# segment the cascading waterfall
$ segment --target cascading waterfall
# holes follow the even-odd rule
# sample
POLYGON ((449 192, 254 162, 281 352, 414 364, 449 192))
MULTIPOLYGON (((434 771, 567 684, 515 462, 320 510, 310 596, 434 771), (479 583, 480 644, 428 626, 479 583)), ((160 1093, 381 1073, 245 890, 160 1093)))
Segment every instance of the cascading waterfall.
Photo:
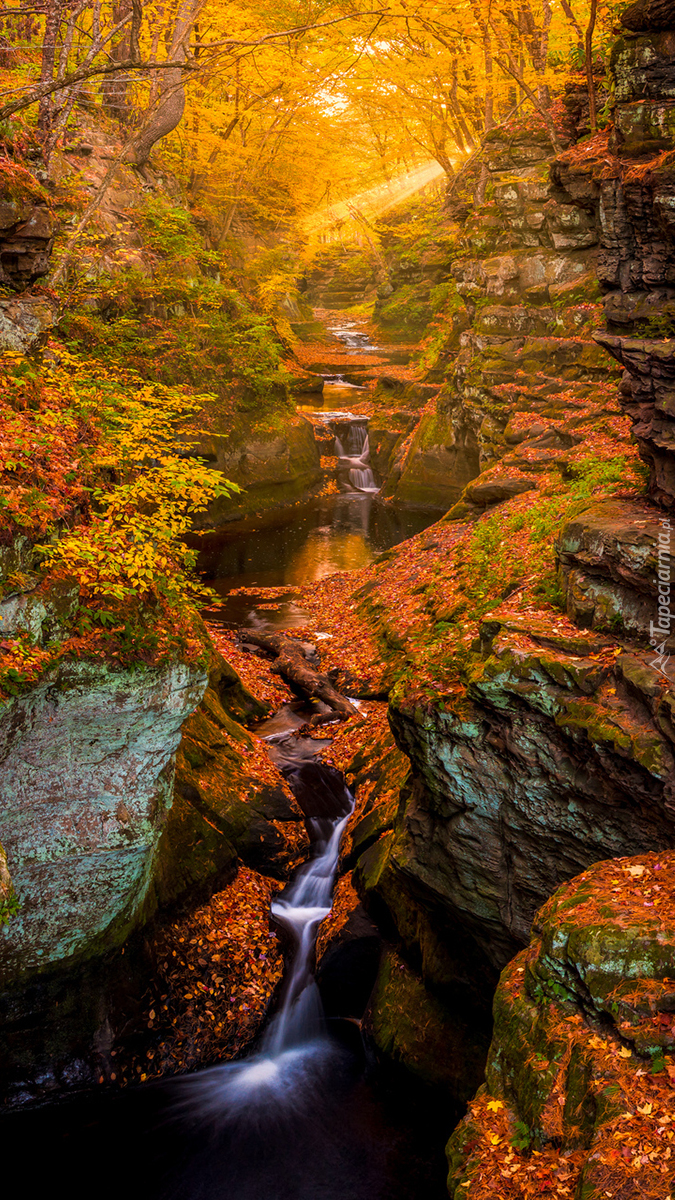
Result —
POLYGON ((263 1047, 274 1057, 290 1047, 303 1044, 312 1035, 323 1033, 323 1012, 317 987, 311 970, 314 947, 319 924, 329 914, 332 904, 332 894, 342 832, 348 819, 348 815, 337 821, 315 820, 309 822, 316 837, 315 845, 320 849, 318 856, 299 871, 286 896, 273 901, 271 908, 272 915, 292 936, 296 946, 281 1007, 265 1034, 263 1047))
MULTIPOLYGON (((182 1081, 184 1107, 203 1116, 224 1120, 239 1119, 247 1112, 281 1102, 293 1109, 306 1101, 328 1061, 335 1055, 335 1044, 328 1036, 321 1001, 313 972, 314 947, 319 924, 330 913, 341 837, 353 806, 353 797, 342 784, 336 788, 332 769, 306 759, 297 741, 288 749, 272 755, 283 769, 304 810, 312 848, 310 860, 299 869, 294 880, 272 901, 271 914, 292 940, 293 952, 283 989, 280 1006, 264 1034, 258 1052, 246 1059, 216 1067, 182 1081), (310 783, 303 779, 303 769, 309 768, 310 783)), ((314 743, 310 752, 312 760, 317 748, 314 743)))
POLYGON ((351 490, 367 493, 373 493, 379 490, 376 484, 370 462, 369 440, 367 426, 363 421, 353 421, 347 428, 344 444, 338 434, 335 438, 335 450, 339 459, 338 468, 347 478, 351 490))

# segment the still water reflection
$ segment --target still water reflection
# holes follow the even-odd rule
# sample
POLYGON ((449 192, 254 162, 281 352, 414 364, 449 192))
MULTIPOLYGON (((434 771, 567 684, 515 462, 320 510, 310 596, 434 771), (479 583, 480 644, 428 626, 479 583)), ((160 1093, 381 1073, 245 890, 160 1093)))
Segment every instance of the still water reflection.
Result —
POLYGON ((316 499, 306 504, 257 519, 234 523, 202 539, 198 566, 210 586, 222 596, 237 587, 270 587, 300 585, 319 580, 337 571, 354 570, 369 564, 380 553, 421 531, 439 518, 439 510, 386 507, 374 495, 344 494, 316 499))

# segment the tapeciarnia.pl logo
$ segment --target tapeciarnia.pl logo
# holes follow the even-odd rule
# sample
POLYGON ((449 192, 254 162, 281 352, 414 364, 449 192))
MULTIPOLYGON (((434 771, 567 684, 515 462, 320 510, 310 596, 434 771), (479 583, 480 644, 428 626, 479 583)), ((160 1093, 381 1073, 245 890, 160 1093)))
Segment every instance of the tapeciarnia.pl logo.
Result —
POLYGON ((671 609, 670 545, 671 537, 671 524, 668 517, 661 519, 657 545, 657 573, 656 578, 658 593, 657 622, 650 621, 650 643, 655 651, 655 656, 650 665, 671 681, 671 677, 667 669, 670 659, 666 644, 670 634, 673 617, 671 609))

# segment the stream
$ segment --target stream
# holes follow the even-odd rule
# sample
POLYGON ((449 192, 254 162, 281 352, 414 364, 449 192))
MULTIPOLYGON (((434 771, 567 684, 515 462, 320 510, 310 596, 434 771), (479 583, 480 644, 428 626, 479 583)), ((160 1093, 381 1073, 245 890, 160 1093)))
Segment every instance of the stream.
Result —
MULTIPOLYGON (((318 420, 334 438, 333 451, 341 462, 339 494, 316 497, 288 508, 233 522, 194 541, 199 551, 198 571, 223 602, 208 613, 209 620, 229 626, 292 628, 306 622, 290 591, 273 616, 266 608, 265 588, 299 586, 320 580, 338 571, 353 571, 368 565, 382 553, 423 530, 440 518, 438 508, 383 504, 378 497, 378 483, 369 464, 368 418, 352 411, 364 389, 341 376, 323 371, 324 392, 299 405, 297 410, 318 420), (247 596, 235 594, 242 588, 251 589, 247 596)), ((353 358, 353 368, 347 373, 358 379, 359 356, 376 352, 391 364, 407 361, 408 353, 397 345, 375 346, 359 324, 336 313, 327 323, 328 330, 341 341, 353 358)))
MULTIPOLYGON (((295 702, 256 728, 301 806, 310 840, 310 856, 272 903, 270 917, 286 946, 286 972, 276 1007, 252 1052, 245 1058, 172 1079, 146 1083, 124 1090, 82 1094, 4 1117, 3 1126, 22 1163, 23 1189, 34 1195, 61 1185, 70 1197, 128 1194, 151 1200, 439 1200, 446 1198, 443 1141, 456 1116, 448 1101, 392 1067, 378 1066, 364 1042, 357 1020, 326 1019, 313 969, 317 927, 331 909, 341 836, 355 802, 339 772, 319 759, 328 742, 292 736, 313 710, 295 702)), ((291 593, 271 611, 264 609, 264 587, 302 584, 341 570, 354 570, 437 519, 438 511, 391 509, 381 505, 369 460, 367 420, 344 405, 351 386, 340 377, 329 377, 320 413, 334 433, 342 483, 340 493, 226 528, 200 540, 200 571, 226 603, 208 617, 235 626, 291 628, 305 620, 291 593), (261 588, 260 594, 233 595, 240 587, 261 588)), ((342 339, 356 354, 374 347, 351 323, 341 322, 342 339)))
POLYGON ((174 1079, 146 1083, 120 1092, 91 1092, 6 1116, 2 1123, 6 1139, 22 1162, 23 1191, 36 1196, 60 1187, 70 1198, 129 1195, 147 1200, 447 1200, 443 1142, 456 1117, 448 1100, 397 1069, 376 1064, 361 1038, 357 1022, 326 1019, 312 969, 318 923, 330 912, 340 838, 354 802, 339 772, 316 758, 328 742, 289 736, 299 714, 281 711, 258 728, 303 809, 311 842, 310 857, 271 905, 271 918, 283 932, 288 949, 287 970, 278 1004, 251 1055, 174 1079))

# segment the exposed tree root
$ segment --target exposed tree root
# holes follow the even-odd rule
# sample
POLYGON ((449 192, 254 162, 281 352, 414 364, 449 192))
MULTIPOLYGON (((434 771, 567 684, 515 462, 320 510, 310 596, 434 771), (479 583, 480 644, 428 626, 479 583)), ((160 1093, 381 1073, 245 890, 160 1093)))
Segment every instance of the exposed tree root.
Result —
POLYGON ((282 676, 290 683, 308 696, 321 700, 344 719, 358 715, 357 709, 340 693, 334 688, 326 676, 317 671, 306 658, 302 643, 281 633, 262 634, 248 630, 241 631, 242 639, 263 649, 277 657, 277 662, 270 668, 273 672, 282 676))

